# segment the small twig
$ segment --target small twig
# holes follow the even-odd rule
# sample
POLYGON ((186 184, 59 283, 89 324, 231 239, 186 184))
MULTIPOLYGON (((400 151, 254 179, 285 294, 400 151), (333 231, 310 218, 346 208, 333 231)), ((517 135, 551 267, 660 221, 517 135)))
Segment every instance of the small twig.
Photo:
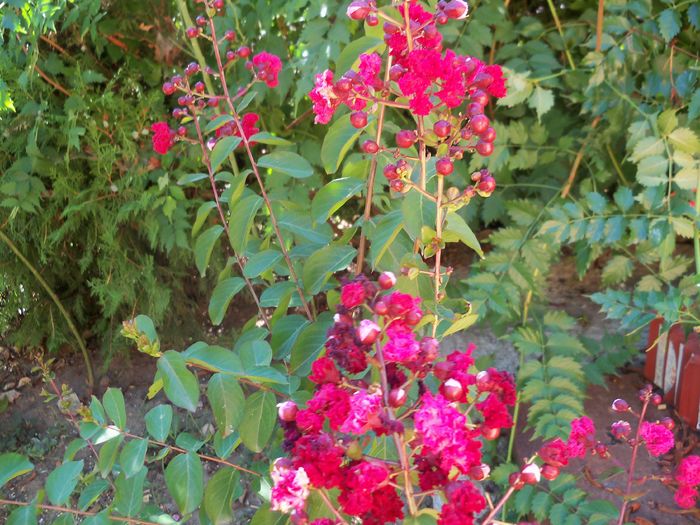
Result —
POLYGON ((602 38, 604 18, 604 0, 598 0, 597 22, 596 25, 596 42, 595 51, 600 53, 602 46, 602 38))
MULTIPOLYGON (((36 504, 29 502, 0 499, 0 505, 8 505, 24 507, 30 506, 34 506, 39 509, 44 510, 53 511, 61 513, 67 513, 80 516, 88 516, 86 517, 96 516, 99 512, 80 511, 80 510, 57 506, 41 504, 36 504)), ((158 523, 131 518, 121 517, 110 515, 106 519, 115 521, 137 525, 159 525, 158 523)))
POLYGON ((561 194, 562 198, 566 198, 569 194, 581 163, 582 162, 585 150, 592 136, 593 132, 601 120, 600 115, 594 118, 591 124, 591 129, 581 146, 576 156, 568 177, 561 194))
POLYGON ((37 73, 48 83, 56 89, 65 95, 69 97, 71 96, 71 93, 60 84, 52 79, 45 73, 35 64, 34 68, 37 73))
POLYGON ((318 492, 320 496, 324 503, 334 515, 338 521, 345 525, 349 524, 348 523, 333 505, 325 491, 321 488, 318 492))
POLYGON ((565 54, 569 63, 571 69, 576 71, 576 67, 571 54, 568 48, 561 23, 558 16, 553 0, 547 0, 548 5, 550 9, 551 13, 558 31, 561 37, 564 48, 565 54))

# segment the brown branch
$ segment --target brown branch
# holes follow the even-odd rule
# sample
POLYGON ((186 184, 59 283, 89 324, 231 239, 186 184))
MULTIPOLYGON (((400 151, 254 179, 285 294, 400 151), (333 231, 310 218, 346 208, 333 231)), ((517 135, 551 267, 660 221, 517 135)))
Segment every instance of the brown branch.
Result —
POLYGON ((43 41, 47 43, 52 47, 59 51, 62 54, 68 57, 72 56, 67 52, 65 48, 62 47, 51 39, 41 34, 40 39, 43 41))
POLYGON ((591 124, 591 130, 583 142, 576 156, 568 177, 561 194, 563 198, 566 198, 570 192, 578 170, 583 158, 585 150, 592 136, 593 132, 601 120, 600 115, 594 118, 591 124))
POLYGON ((72 96, 70 92, 57 82, 52 79, 45 73, 35 64, 34 68, 37 73, 48 83, 56 89, 68 97, 72 96))
MULTIPOLYGON (((47 510, 62 513, 67 513, 75 515, 88 517, 95 516, 100 513, 95 512, 83 511, 64 507, 41 504, 35 504, 36 508, 43 510, 47 510)), ((124 517, 120 517, 109 515, 108 518, 110 520, 137 525, 159 525, 158 523, 131 518, 124 517)), ((0 505, 9 505, 23 507, 34 505, 29 502, 0 499, 0 505)))
POLYGON ((599 0, 598 3, 597 19, 596 28, 596 42, 595 51, 600 53, 602 46, 602 38, 604 18, 604 0, 599 0))

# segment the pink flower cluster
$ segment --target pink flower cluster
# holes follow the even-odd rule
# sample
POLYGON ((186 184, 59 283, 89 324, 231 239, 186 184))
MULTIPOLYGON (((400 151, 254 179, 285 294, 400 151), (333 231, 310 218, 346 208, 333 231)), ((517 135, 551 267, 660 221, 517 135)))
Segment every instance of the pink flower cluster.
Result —
POLYGON ((288 470, 274 474, 273 507, 294 516, 298 523, 305 523, 304 507, 297 496, 304 494, 298 472, 307 477, 309 491, 336 489, 339 511, 366 524, 392 523, 404 517, 404 503, 396 487, 404 465, 418 473, 420 490, 445 490, 445 503, 439 524, 470 523, 487 505, 480 491, 462 476, 478 481, 487 476, 490 468, 482 462, 482 440, 498 437, 492 430, 513 426, 507 407, 515 404, 515 386, 511 375, 492 368, 476 376, 473 370, 472 345, 464 352, 456 351, 440 360, 438 341, 430 337, 416 337, 416 330, 423 316, 420 299, 393 289, 398 279, 392 274, 384 272, 375 283, 362 275, 343 284, 333 326, 329 330, 324 354, 312 363, 309 379, 316 384, 312 397, 301 407, 290 401, 279 404, 280 423, 284 431, 283 448, 289 455, 282 465, 288 470), (373 435, 399 441, 412 452, 399 461, 385 461, 371 454, 369 444, 373 435), (429 391, 425 381, 431 373, 438 380, 439 391, 429 391), (477 408, 470 417, 464 409, 467 404, 477 408), (364 312, 370 312, 370 318, 364 318, 364 312))
POLYGON ((698 492, 697 488, 700 484, 700 457, 696 455, 691 455, 682 459, 678 466, 675 474, 675 478, 678 483, 678 487, 675 493, 675 500, 678 505, 683 508, 691 508, 695 507, 698 496, 698 492))
MULTIPOLYGON (((163 84, 162 89, 165 95, 178 95, 177 105, 172 112, 173 118, 180 121, 202 120, 208 107, 214 113, 206 118, 212 121, 228 113, 222 102, 227 102, 227 106, 246 94, 250 86, 236 90, 229 100, 215 93, 208 93, 204 79, 197 79, 204 72, 212 78, 220 78, 226 94, 228 88, 225 84, 226 70, 236 61, 245 60, 246 68, 252 72, 254 81, 263 82, 272 89, 279 84, 278 76, 282 69, 282 62, 276 55, 263 51, 251 57, 251 50, 246 46, 241 46, 236 49, 231 48, 221 51, 218 47, 215 53, 216 67, 202 66, 196 62, 189 63, 180 74, 175 74, 163 84)), ((187 29, 186 34, 191 38, 198 38, 203 35, 219 44, 225 43, 233 46, 237 38, 234 30, 225 31, 222 37, 218 36, 214 18, 222 14, 224 10, 213 7, 212 1, 200 2, 204 5, 205 13, 196 17, 196 26, 187 29)), ((215 130, 215 134, 208 139, 203 139, 209 149, 213 149, 218 139, 224 136, 242 136, 249 138, 260 131, 257 126, 260 116, 255 113, 248 113, 237 118, 229 120, 215 130)), ((197 140, 188 137, 188 127, 183 124, 173 131, 165 121, 152 125, 153 137, 153 150, 160 154, 166 154, 177 141, 196 143, 202 132, 201 128, 197 130, 197 140)))

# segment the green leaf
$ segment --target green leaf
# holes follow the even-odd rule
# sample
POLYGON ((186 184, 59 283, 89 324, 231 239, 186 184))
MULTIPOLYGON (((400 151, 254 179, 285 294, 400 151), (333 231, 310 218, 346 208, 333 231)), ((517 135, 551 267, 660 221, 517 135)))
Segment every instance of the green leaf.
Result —
POLYGON ((187 369, 185 360, 178 352, 171 350, 164 353, 164 355, 158 359, 157 366, 162 376, 166 395, 171 402, 177 406, 193 412, 195 411, 199 400, 199 385, 196 377, 187 369))
POLYGON ((695 190, 700 182, 700 168, 694 168, 688 167, 682 169, 677 172, 674 178, 674 182, 682 189, 689 190, 695 190))
POLYGON ((680 15, 676 8, 668 8, 661 12, 658 18, 659 29, 664 39, 668 44, 680 31, 681 27, 680 15))
POLYGON ((83 460, 78 461, 70 461, 64 463, 49 474, 46 480, 45 488, 48 499, 54 505, 62 505, 66 503, 78 483, 84 464, 83 460))
POLYGON ((171 406, 163 404, 165 405, 159 405, 153 408, 146 413, 145 418, 146 429, 151 437, 155 440, 163 443, 167 438, 170 432, 173 416, 173 410, 171 406))
POLYGON ((207 124, 203 131, 207 134, 212 132, 220 128, 226 124, 234 121, 234 117, 228 114, 220 115, 207 124))
POLYGON ((232 351, 222 347, 214 345, 208 345, 199 341, 187 349, 183 355, 187 361, 204 367, 214 372, 222 372, 230 374, 239 375, 244 371, 239 357, 232 351))
POLYGON ((242 488, 240 484, 240 475, 238 471, 230 467, 224 467, 217 471, 211 478, 207 484, 204 494, 204 501, 203 505, 205 513, 213 525, 222 525, 235 523, 232 509, 234 500, 242 488))
POLYGON ((312 215, 314 222, 324 222, 350 199, 354 195, 362 191, 365 184, 362 180, 351 177, 346 177, 333 180, 319 190, 312 200, 312 215))
POLYGON ((222 225, 214 225, 198 236, 194 247, 195 263, 202 277, 206 276, 206 270, 208 266, 214 246, 224 229, 222 225))
POLYGON ((245 249, 247 245, 250 233, 255 217, 264 200, 259 196, 254 194, 246 197, 232 207, 229 222, 229 231, 231 244, 234 250, 238 253, 242 253, 245 249))
POLYGON ((210 160, 212 172, 216 172, 221 165, 234 151, 243 140, 237 136, 226 136, 218 140, 211 153, 210 160))
POLYGON ((194 173, 188 174, 183 176, 179 178, 177 184, 183 186, 181 185, 186 185, 194 183, 208 178, 210 176, 206 173, 194 173))
POLYGON ((300 334, 310 323, 308 319, 298 314, 291 314, 281 318, 275 324, 272 329, 271 345, 276 359, 286 359, 300 334))
POLYGON ((77 438, 72 440, 66 447, 63 457, 63 462, 73 460, 77 452, 88 446, 87 445, 87 441, 81 438, 77 438))
POLYGON ((108 388, 103 397, 102 403, 109 417, 120 430, 124 430, 126 427, 126 411, 123 394, 122 394, 121 390, 114 388, 108 388))
POLYGON ((689 128, 677 128, 670 133, 668 137, 671 144, 673 144, 675 148, 690 154, 695 154, 700 153, 700 140, 696 134, 689 128))
POLYGON ((245 281, 239 277, 230 277, 218 283, 213 292, 209 304, 208 310, 210 319, 214 325, 219 325, 223 321, 229 305, 231 301, 236 295, 245 285, 245 281))
POLYGON ((538 83, 528 101, 528 106, 536 111, 538 119, 538 121, 541 121, 541 117, 549 111, 554 105, 554 96, 552 91, 542 88, 538 83))
POLYGON ((124 440, 124 436, 120 433, 116 438, 108 441, 102 446, 99 452, 97 466, 101 476, 105 478, 109 475, 112 470, 118 456, 119 448, 124 440))
POLYGON ((245 400, 244 394, 237 379, 233 376, 217 373, 212 376, 208 384, 207 395, 218 429, 222 434, 225 437, 238 428, 243 417, 245 400))
POLYGON ((637 178, 638 182, 645 186, 655 186, 667 183, 668 177, 668 158, 659 155, 655 155, 644 159, 638 164, 637 178))
POLYGON ((342 162, 350 149, 363 131, 363 129, 358 129, 353 126, 350 121, 350 115, 343 115, 336 120, 331 126, 325 136, 321 148, 321 161, 324 169, 329 175, 337 172, 342 162))
POLYGON ((323 286, 328 280, 332 274, 345 268, 352 262, 356 252, 355 248, 348 246, 329 245, 316 251, 309 257, 304 265, 302 273, 302 279, 305 292, 314 295, 320 292, 323 286))
POLYGON ((249 278, 255 278, 272 268, 283 258, 283 254, 278 249, 268 249, 256 253, 249 258, 243 270, 243 275, 249 278))
POLYGON ((274 135, 268 132, 260 132, 248 138, 250 142, 252 142, 269 145, 284 146, 289 146, 294 144, 287 140, 280 137, 274 135))
POLYGON ((421 230, 424 224, 429 224, 434 220, 436 213, 436 205, 417 191, 411 191, 404 196, 401 206, 404 228, 413 241, 421 237, 421 230))
POLYGON ((690 239, 694 237, 694 226, 692 221, 686 218, 680 217, 675 217, 671 216, 670 220, 676 234, 682 237, 690 239))
POLYGON ((295 153, 287 151, 276 151, 258 158, 258 166, 271 169, 275 172, 290 176, 299 179, 310 177, 313 173, 313 168, 307 160, 295 153))
POLYGON ((602 276, 603 283, 607 286, 620 283, 631 276, 633 269, 633 264, 632 260, 625 256, 617 255, 610 259, 610 260, 603 269, 602 276))
POLYGON ((176 504, 180 512, 185 515, 188 515, 198 508, 203 498, 203 469, 202 464, 198 456, 191 452, 179 455, 170 461, 165 471, 165 480, 168 490, 176 504))
POLYGON ((292 347, 289 368, 289 373, 293 375, 306 376, 311 370, 311 363, 316 359, 323 349, 327 338, 327 332, 333 322, 331 316, 327 313, 319 316, 317 320, 305 327, 292 347))
POLYGON ((365 36, 353 41, 346 45, 336 61, 335 71, 340 75, 344 74, 355 67, 359 62, 359 56, 362 54, 368 54, 377 51, 385 45, 382 39, 370 36, 365 36))
POLYGON ((19 507, 12 511, 10 515, 8 516, 6 525, 37 525, 37 508, 35 502, 25 507, 19 507))
POLYGON ((242 442, 247 448, 256 453, 261 452, 267 443, 271 436, 275 426, 277 417, 276 402, 275 395, 269 391, 259 390, 246 399, 244 411, 244 418, 239 428, 239 432, 242 442))
POLYGON ((484 257, 483 251, 477 238, 471 229, 461 216, 453 212, 447 214, 447 224, 445 233, 452 233, 456 235, 460 241, 470 248, 474 250, 480 257, 484 257))
POLYGON ((251 520, 250 525, 283 525, 288 522, 288 517, 284 514, 277 512, 270 511, 269 503, 259 508, 251 520))
POLYGON ((34 465, 23 456, 16 453, 5 453, 0 456, 0 489, 8 482, 14 478, 34 470, 34 465))
POLYGON ((72 514, 66 513, 60 515, 54 520, 53 521, 51 525, 75 525, 75 520, 72 514))
POLYGON ((114 502, 115 509, 123 516, 132 517, 138 515, 143 503, 144 482, 148 473, 148 469, 142 466, 129 480, 123 471, 115 481, 115 488, 116 490, 114 502))
POLYGON ((102 493, 109 488, 109 484, 107 480, 97 478, 81 492, 78 503, 78 508, 83 511, 87 510, 91 505, 95 503, 102 493))
POLYGON ((119 458, 119 462, 123 473, 127 479, 139 473, 143 466, 148 447, 148 441, 145 439, 133 439, 124 446, 119 458))
POLYGON ((467 329, 475 323, 478 319, 478 315, 473 313, 469 313, 462 315, 458 316, 456 320, 441 334, 443 338, 447 336, 467 329))
POLYGON ((657 119, 657 123, 659 130, 663 136, 669 135, 678 125, 678 119, 676 115, 676 109, 671 108, 666 110, 659 114, 657 119))

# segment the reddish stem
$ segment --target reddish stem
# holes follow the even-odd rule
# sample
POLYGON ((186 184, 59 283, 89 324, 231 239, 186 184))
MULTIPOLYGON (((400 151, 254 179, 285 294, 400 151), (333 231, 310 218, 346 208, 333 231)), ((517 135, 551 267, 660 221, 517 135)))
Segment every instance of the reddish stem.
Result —
POLYGON ((628 475, 627 483, 622 506, 620 512, 617 524, 621 525, 624 523, 626 511, 629 501, 627 498, 631 491, 634 479, 634 474, 638 452, 640 445, 640 437, 641 429, 650 400, 650 396, 647 396, 644 402, 639 418, 636 432, 634 442, 628 475))

